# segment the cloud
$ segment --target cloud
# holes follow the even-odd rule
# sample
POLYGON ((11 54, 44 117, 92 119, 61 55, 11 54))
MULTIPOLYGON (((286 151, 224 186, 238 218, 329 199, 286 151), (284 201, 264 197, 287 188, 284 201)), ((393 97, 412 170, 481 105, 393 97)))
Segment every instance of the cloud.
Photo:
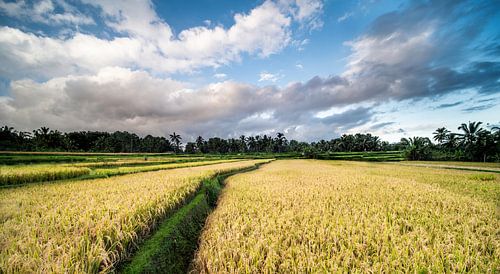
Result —
POLYGON ((374 124, 370 126, 369 130, 373 130, 374 131, 379 130, 388 126, 395 124, 395 122, 384 122, 380 123, 374 124))
POLYGON ((322 119, 314 118, 312 113, 330 106, 325 100, 332 102, 334 94, 311 92, 316 86, 328 83, 335 84, 338 79, 334 78, 326 80, 315 79, 303 84, 299 83, 283 88, 278 88, 273 86, 261 87, 229 81, 206 85, 198 89, 189 89, 188 84, 169 79, 158 78, 145 71, 128 69, 117 67, 105 67, 94 75, 73 75, 55 78, 40 84, 32 80, 19 80, 11 82, 9 96, 0 97, 0 119, 6 123, 24 129, 32 129, 43 125, 62 130, 133 130, 143 134, 164 134, 171 129, 190 136, 205 135, 231 136, 243 133, 247 134, 299 127, 293 131, 296 136, 306 136, 312 139, 310 127, 322 128, 327 132, 332 132, 331 126, 344 127, 364 123, 371 112, 367 109, 348 111, 343 115, 336 115, 322 119))
MULTIPOLYGON (((151 6, 124 1, 120 6, 113 1, 88 2, 100 9, 106 24, 122 35, 108 40, 80 33, 68 38, 50 38, 7 27, 0 28, 0 74, 13 80, 10 85, 10 95, 0 97, 0 120, 21 129, 32 129, 43 125, 64 130, 132 130, 144 134, 163 134, 174 130, 188 136, 230 136, 279 131, 288 132, 289 137, 304 140, 315 138, 330 138, 337 133, 361 126, 383 128, 391 122, 377 123, 373 109, 367 106, 393 102, 418 100, 424 98, 436 98, 455 91, 470 89, 489 95, 497 93, 499 89, 500 67, 499 56, 468 56, 465 51, 483 35, 481 29, 487 22, 476 18, 493 18, 494 5, 467 6, 473 2, 427 3, 413 2, 400 10, 380 16, 365 34, 347 43, 351 50, 345 70, 341 75, 316 76, 305 82, 292 82, 283 87, 268 85, 264 87, 231 81, 224 81, 193 89, 190 84, 169 79, 164 73, 187 71, 203 67, 216 67, 240 59, 242 54, 253 54, 264 58, 281 50, 291 42, 291 23, 306 19, 297 11, 299 2, 287 2, 292 12, 286 10, 283 3, 267 1, 245 14, 236 14, 234 24, 227 28, 220 26, 191 28, 174 35, 168 24, 158 17, 151 6), (317 112, 343 107, 344 112, 321 118, 316 117, 317 112), (366 106, 354 107, 362 103, 366 106)), ((262 71, 260 81, 276 81, 281 75, 262 71)), ((476 111, 486 107, 477 105, 463 111, 476 111)))
POLYGON ((352 41, 346 43, 352 50, 346 70, 342 75, 350 84, 354 93, 362 93, 365 98, 385 96, 394 100, 415 99, 427 97, 437 97, 457 90, 476 89, 483 93, 489 93, 498 91, 500 84, 497 80, 500 76, 500 63, 490 58, 484 60, 467 58, 466 49, 480 37, 481 28, 489 21, 477 18, 491 18, 491 14, 499 13, 495 6, 487 2, 476 5, 470 1, 452 1, 445 3, 411 2, 405 9, 385 14, 376 19, 368 33, 352 41))
POLYGON ((223 79, 227 77, 227 75, 223 73, 217 73, 213 75, 213 77, 219 79, 223 79))
POLYGON ((5 2, 4 0, 0 0, 0 12, 10 17, 50 25, 94 25, 95 23, 94 19, 78 12, 69 4, 62 0, 56 1, 48 0, 36 1, 33 3, 29 4, 24 1, 10 2, 5 2), (57 9, 61 10, 63 12, 56 12, 57 9))
POLYGON ((322 19, 323 9, 323 0, 277 0, 277 4, 283 11, 292 15, 293 19, 297 21, 301 26, 301 27, 309 30, 313 30, 318 29, 322 27, 324 23, 322 19))
POLYGON ((305 46, 310 43, 309 39, 304 39, 302 40, 295 40, 291 42, 292 45, 297 48, 298 51, 302 51, 305 50, 305 46))
POLYGON ((129 130, 133 128, 142 133, 163 133, 170 129, 182 129, 186 132, 190 132, 199 126, 214 121, 222 121, 229 119, 234 122, 266 105, 257 98, 251 99, 255 91, 252 87, 242 84, 227 82, 209 85, 202 89, 196 90, 187 89, 184 84, 170 79, 161 79, 153 77, 146 72, 114 67, 101 69, 96 75, 82 76, 70 76, 52 79, 43 83, 37 83, 31 80, 14 81, 11 85, 11 96, 0 99, 0 116, 3 121, 27 128, 45 125, 65 130, 90 129, 98 129, 129 130), (33 93, 39 95, 34 98, 33 93), (241 115, 236 114, 241 111, 241 115))
POLYGON ((318 118, 322 123, 339 128, 344 130, 363 125, 370 121, 372 117, 373 113, 371 108, 365 107, 358 107, 358 108, 347 110, 339 114, 335 114, 322 118, 318 118))
POLYGON ((489 109, 496 106, 498 104, 492 103, 490 104, 488 104, 478 105, 466 108, 461 111, 465 112, 475 112, 484 110, 489 109))
POLYGON ((460 105, 464 103, 464 101, 456 101, 458 102, 451 103, 447 103, 441 104, 435 107, 437 109, 449 108, 452 107, 460 105))
POLYGON ((271 82, 275 82, 281 78, 283 76, 280 74, 274 74, 266 72, 261 72, 259 75, 259 82, 267 81, 271 82))
POLYGON ((18 29, 7 27, 0 27, 0 60, 1 58, 0 71, 1 75, 14 80, 27 77, 34 79, 48 79, 60 75, 88 73, 94 73, 105 66, 130 66, 138 62, 145 64, 154 61, 152 57, 157 56, 151 51, 151 56, 149 60, 145 57, 142 61, 138 52, 149 50, 142 46, 139 41, 129 38, 116 38, 112 40, 103 40, 89 35, 78 33, 69 40, 38 36, 34 34, 26 33, 18 29))
MULTIPOLYGON (((27 77, 47 79, 77 73, 94 73, 107 66, 125 66, 151 70, 157 73, 190 72, 205 67, 218 67, 241 59, 241 54, 250 54, 265 58, 280 51, 289 44, 291 37, 291 15, 283 12, 277 4, 271 1, 266 1, 246 14, 238 13, 234 15, 234 24, 227 29, 220 25, 211 28, 203 26, 186 29, 175 35, 168 24, 158 17, 151 2, 131 1, 121 1, 118 6, 115 1, 99 1, 85 0, 84 2, 99 9, 106 25, 121 35, 110 39, 104 39, 78 32, 67 38, 57 38, 45 37, 8 27, 0 27, 0 47, 6 62, 0 63, 0 70, 9 71, 7 75, 12 79, 27 77)), ((52 15, 52 20, 71 20, 70 15, 52 15)), ((45 14, 52 9, 50 5, 44 6, 40 3, 39 12, 45 14)), ((18 6, 8 6, 5 10, 14 12, 18 6)))
POLYGON ((492 102, 497 101, 497 98, 488 98, 484 99, 477 100, 474 102, 479 103, 492 102))
POLYGON ((337 18, 337 22, 339 22, 339 23, 346 20, 354 15, 354 13, 352 12, 347 12, 345 13, 341 16, 337 18))

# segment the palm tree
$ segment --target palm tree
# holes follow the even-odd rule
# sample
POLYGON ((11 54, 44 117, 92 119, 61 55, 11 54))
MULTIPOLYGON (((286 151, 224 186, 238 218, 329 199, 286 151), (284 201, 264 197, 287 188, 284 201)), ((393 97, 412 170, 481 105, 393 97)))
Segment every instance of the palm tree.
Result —
POLYGON ((284 134, 279 132, 277 134, 276 141, 278 149, 278 153, 282 153, 281 152, 282 147, 286 144, 286 138, 284 134))
POLYGON ((40 136, 45 137, 50 133, 50 129, 46 127, 41 127, 40 129, 36 130, 34 130, 35 137, 36 136, 40 136))
POLYGON ((450 133, 451 132, 444 127, 442 127, 435 130, 437 131, 433 132, 434 136, 434 138, 433 139, 437 141, 440 145, 441 144, 446 140, 448 133, 450 133))
POLYGON ((461 133, 457 134, 462 142, 463 144, 468 145, 475 143, 478 139, 481 134, 481 133, 485 130, 479 126, 483 123, 481 122, 470 122, 470 120, 468 124, 464 123, 463 122, 459 128, 458 126, 458 129, 463 131, 463 133, 461 133))
POLYGON ((238 138, 240 139, 240 143, 242 152, 246 152, 247 148, 246 142, 246 138, 245 135, 242 135, 238 138))
POLYGON ((175 143, 176 147, 176 152, 179 152, 180 150, 181 139, 182 139, 180 135, 179 135, 174 132, 173 133, 168 136, 170 136, 170 140, 174 143, 175 143))
POLYGON ((15 132, 15 131, 13 127, 4 126, 0 128, 0 131, 5 132, 3 133, 11 134, 15 132))
POLYGON ((198 151, 203 153, 204 151, 204 140, 202 136, 198 136, 196 140, 196 146, 198 150, 198 151))
POLYGON ((415 137, 411 138, 403 138, 401 139, 401 143, 406 146, 406 150, 405 153, 407 157, 411 160, 425 160, 430 157, 430 150, 429 150, 431 143, 430 139, 426 137, 415 137))
POLYGON ((248 149, 253 152, 256 152, 257 148, 257 142, 255 137, 253 136, 251 136, 247 138, 248 144, 248 149))
POLYGON ((446 135, 446 139, 444 141, 443 145, 449 149, 452 149, 456 147, 458 142, 457 134, 453 133, 450 133, 446 135))
POLYGON ((256 152, 261 152, 262 144, 262 140, 260 135, 256 135, 258 136, 255 136, 255 148, 256 152))

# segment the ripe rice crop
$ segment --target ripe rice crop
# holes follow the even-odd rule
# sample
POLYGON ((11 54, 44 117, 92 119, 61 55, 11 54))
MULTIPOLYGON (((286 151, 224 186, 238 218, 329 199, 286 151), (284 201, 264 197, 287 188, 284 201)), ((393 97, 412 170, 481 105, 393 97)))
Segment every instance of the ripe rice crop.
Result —
POLYGON ((20 188, 0 189, 0 273, 95 273, 101 271, 108 272, 133 249, 140 243, 144 235, 149 234, 156 225, 168 214, 178 207, 199 189, 201 181, 217 174, 248 168, 264 160, 255 160, 218 164, 196 167, 144 173, 101 179, 62 182, 57 184, 30 185, 20 188))
POLYGON ((110 167, 130 166, 145 165, 154 165, 171 163, 180 162, 184 162, 204 160, 210 160, 203 158, 199 157, 195 157, 191 158, 187 157, 179 158, 181 157, 172 157, 168 158, 162 157, 160 158, 150 158, 146 160, 144 158, 122 159, 108 159, 101 161, 66 164, 66 166, 89 167, 89 168, 110 167))
POLYGON ((189 167, 201 166, 205 165, 225 163, 239 161, 241 160, 211 160, 207 161, 187 162, 155 165, 139 166, 130 166, 110 168, 99 168, 94 170, 95 175, 109 175, 107 176, 126 174, 142 172, 151 171, 189 167))
POLYGON ((92 171, 89 168, 81 167, 61 166, 53 165, 21 165, 19 166, 0 166, 0 185, 11 185, 28 183, 72 178, 88 174, 92 171))
POLYGON ((485 162, 487 163, 479 162, 455 162, 449 161, 451 162, 439 161, 403 161, 394 164, 412 166, 416 166, 434 168, 462 169, 464 170, 479 171, 491 172, 500 173, 500 163, 493 163, 485 162))
POLYGON ((500 217, 498 213, 500 194, 500 183, 498 178, 486 181, 472 179, 470 172, 455 170, 444 170, 371 163, 328 161, 285 160, 272 163, 254 171, 229 177, 216 209, 209 218, 201 239, 201 245, 193 264, 193 271, 212 273, 269 273, 350 272, 373 273, 457 272, 496 273, 500 270, 500 217))
POLYGON ((458 166, 476 167, 491 168, 496 168, 500 169, 500 163, 496 162, 467 162, 447 161, 405 161, 400 163, 411 164, 420 164, 425 165, 423 164, 432 165, 439 165, 458 166))

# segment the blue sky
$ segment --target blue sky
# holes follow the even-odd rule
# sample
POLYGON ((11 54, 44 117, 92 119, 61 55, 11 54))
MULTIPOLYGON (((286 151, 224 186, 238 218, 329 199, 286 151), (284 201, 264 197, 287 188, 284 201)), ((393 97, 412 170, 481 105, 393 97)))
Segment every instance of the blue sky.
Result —
POLYGON ((309 141, 334 138, 344 133, 370 132, 390 141, 412 136, 430 136, 435 129, 444 125, 453 131, 464 121, 482 121, 494 126, 500 123, 500 1, 398 1, 364 0, 355 1, 313 0, 237 1, 226 0, 180 1, 69 1, 65 0, 15 1, 0 0, 0 120, 22 131, 45 126, 61 130, 126 130, 142 134, 164 135, 173 131, 180 132, 187 141, 199 135, 229 137, 257 134, 283 132, 290 138, 309 141))

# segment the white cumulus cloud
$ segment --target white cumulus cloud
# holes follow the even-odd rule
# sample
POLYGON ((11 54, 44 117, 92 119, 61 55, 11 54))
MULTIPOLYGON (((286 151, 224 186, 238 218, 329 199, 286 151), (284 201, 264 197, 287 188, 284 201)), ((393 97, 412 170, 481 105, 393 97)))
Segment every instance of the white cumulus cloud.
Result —
POLYGON ((281 78, 282 77, 281 74, 274 74, 266 72, 261 72, 259 75, 259 82, 267 81, 271 82, 275 82, 281 78))

